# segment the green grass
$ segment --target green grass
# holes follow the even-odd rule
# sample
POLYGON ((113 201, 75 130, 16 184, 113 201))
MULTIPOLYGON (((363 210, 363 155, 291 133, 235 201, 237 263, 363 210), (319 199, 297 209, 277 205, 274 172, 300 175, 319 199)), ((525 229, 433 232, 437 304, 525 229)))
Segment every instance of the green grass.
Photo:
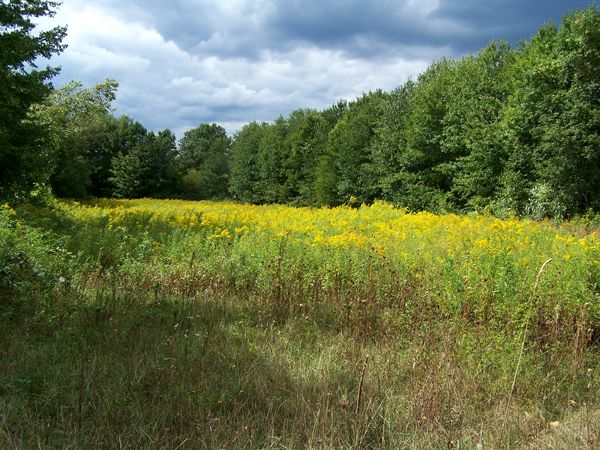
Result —
MULTIPOLYGON (((554 309, 533 293, 534 279, 523 296, 535 299, 527 316, 515 311, 518 321, 481 320, 478 312, 453 314, 439 306, 437 271, 407 271, 400 274, 379 266, 375 271, 358 258, 351 265, 354 275, 342 271, 325 282, 326 271, 316 272, 291 248, 282 253, 278 243, 256 250, 249 240, 217 244, 202 235, 173 230, 161 237, 131 230, 112 230, 59 215, 51 210, 24 206, 18 210, 19 227, 13 218, 0 220, 1 253, 0 336, 0 448, 479 448, 597 448, 600 443, 600 363, 595 321, 576 305, 553 322, 545 316, 554 309), (153 241, 160 244, 160 253, 152 252, 153 241), (528 317, 527 332, 524 336, 523 317, 528 317), (253 260, 250 252, 261 253, 253 260)), ((488 286, 481 285, 476 306, 484 309, 488 286)))

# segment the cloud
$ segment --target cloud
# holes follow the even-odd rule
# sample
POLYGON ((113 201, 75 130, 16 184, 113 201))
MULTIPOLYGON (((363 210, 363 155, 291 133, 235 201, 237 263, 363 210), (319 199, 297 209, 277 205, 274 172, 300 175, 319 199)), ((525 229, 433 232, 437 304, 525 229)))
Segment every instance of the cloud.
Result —
MULTIPOLYGON (((63 66, 62 72, 55 85, 75 78, 89 85, 108 77, 117 79, 120 84, 116 105, 118 113, 130 115, 152 129, 171 128, 178 134, 200 123, 218 122, 232 132, 250 120, 269 121, 300 107, 324 108, 343 98, 352 98, 372 89, 392 89, 423 71, 432 60, 444 56, 459 56, 476 50, 493 38, 506 38, 513 41, 528 37, 549 18, 559 19, 566 9, 560 0, 533 1, 489 0, 484 4, 478 0, 374 0, 370 2, 339 0, 321 1, 277 0, 172 0, 97 1, 71 0, 63 5, 53 23, 68 24, 67 50, 53 61, 63 66)), ((571 0, 569 7, 585 6, 586 2, 571 0)))

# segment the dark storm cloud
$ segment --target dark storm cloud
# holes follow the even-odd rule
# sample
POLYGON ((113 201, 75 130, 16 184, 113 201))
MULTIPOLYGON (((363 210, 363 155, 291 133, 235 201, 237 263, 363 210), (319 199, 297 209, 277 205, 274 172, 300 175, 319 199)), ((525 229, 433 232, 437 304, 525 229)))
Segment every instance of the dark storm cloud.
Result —
POLYGON ((486 0, 385 0, 359 1, 337 0, 291 0, 215 2, 206 0, 178 0, 167 2, 153 0, 142 2, 120 2, 109 0, 108 4, 119 5, 123 13, 152 25, 164 36, 188 51, 212 52, 258 59, 262 50, 285 51, 302 44, 340 50, 361 57, 376 57, 393 53, 410 54, 411 49, 442 48, 455 56, 476 50, 491 40, 505 39, 514 44, 531 36, 538 27, 550 20, 559 23, 561 18, 568 10, 589 6, 590 0, 486 0))
POLYGON ((352 2, 340 0, 321 3, 317 1, 309 2, 304 1, 280 2, 267 20, 267 28, 271 30, 274 42, 293 43, 304 42, 320 46, 339 48, 350 53, 378 55, 388 53, 411 51, 409 47, 432 48, 443 47, 451 52, 451 56, 462 55, 482 47, 491 40, 505 39, 514 44, 531 36, 537 28, 550 20, 560 24, 561 18, 567 11, 588 6, 590 0, 536 0, 532 1, 514 0, 444 0, 427 2, 391 1, 352 2))
POLYGON ((372 56, 376 56, 381 52, 387 53, 396 47, 405 48, 412 46, 425 47, 435 47, 444 46, 456 36, 466 32, 443 20, 431 20, 430 15, 435 6, 435 2, 401 2, 385 1, 363 2, 332 1, 321 7, 311 7, 303 2, 295 2, 278 7, 268 19, 267 24, 277 42, 284 42, 288 45, 306 42, 314 45, 340 49, 349 53, 365 54, 370 49, 372 56))
POLYGON ((265 50, 284 52, 304 45, 341 51, 351 57, 373 60, 399 56, 411 59, 434 59, 443 56, 457 57, 477 50, 492 40, 505 39, 514 44, 530 37, 538 27, 550 20, 559 23, 562 16, 569 10, 589 6, 589 0, 544 0, 525 1, 513 0, 467 1, 447 0, 377 0, 368 2, 343 0, 319 1, 273 1, 235 2, 231 8, 222 8, 208 1, 177 0, 174 9, 180 13, 161 14, 162 2, 152 2, 149 10, 156 19, 155 24, 164 36, 189 51, 198 54, 216 54, 257 60, 265 50))
POLYGON ((536 0, 532 1, 514 0, 442 0, 433 15, 468 27, 472 32, 468 39, 462 42, 463 50, 470 51, 483 46, 491 40, 503 39, 515 44, 522 40, 530 38, 538 28, 550 21, 560 25, 561 18, 567 13, 573 10, 587 7, 591 4, 591 0, 536 0))

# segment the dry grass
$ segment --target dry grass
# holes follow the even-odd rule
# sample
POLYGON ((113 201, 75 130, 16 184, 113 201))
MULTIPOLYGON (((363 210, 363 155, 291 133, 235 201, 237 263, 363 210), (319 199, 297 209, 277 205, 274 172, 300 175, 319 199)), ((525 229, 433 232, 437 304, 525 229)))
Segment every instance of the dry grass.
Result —
MULTIPOLYGON (((569 392, 545 375, 565 378, 564 365, 576 363, 571 353, 554 362, 555 368, 525 348, 522 375, 516 380, 513 400, 506 398, 513 381, 514 353, 520 346, 519 334, 510 345, 489 339, 485 328, 471 332, 422 316, 420 326, 409 336, 364 332, 368 329, 382 328, 346 322, 344 305, 324 302, 312 305, 310 310, 280 318, 281 299, 247 295, 194 273, 153 280, 158 289, 150 290, 148 279, 96 279, 86 282, 87 288, 56 293, 64 299, 53 312, 62 318, 51 326, 45 317, 43 326, 30 319, 8 328, 2 339, 1 360, 10 362, 0 368, 2 388, 0 447, 8 448, 480 448, 524 448, 536 441, 542 446, 573 442, 593 448, 597 439, 597 412, 586 415, 574 413, 575 406, 565 401, 565 409, 555 408, 569 392), (554 420, 566 424, 545 433, 554 420), (588 434, 577 435, 576 430, 585 425, 588 434)), ((577 392, 589 401, 598 401, 592 387, 577 392)), ((591 362, 587 355, 579 363, 581 369, 571 375, 579 378, 591 362)))

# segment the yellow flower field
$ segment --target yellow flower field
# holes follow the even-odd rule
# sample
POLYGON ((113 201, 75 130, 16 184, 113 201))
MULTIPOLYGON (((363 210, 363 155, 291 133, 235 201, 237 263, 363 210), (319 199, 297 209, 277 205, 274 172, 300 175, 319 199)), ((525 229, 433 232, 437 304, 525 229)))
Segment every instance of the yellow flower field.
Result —
POLYGON ((426 212, 411 213, 382 202, 356 208, 348 206, 332 208, 298 208, 280 205, 250 205, 231 202, 164 200, 103 200, 88 203, 60 202, 59 207, 63 214, 88 227, 118 236, 118 246, 106 251, 110 262, 126 243, 130 246, 120 251, 125 259, 142 247, 162 270, 167 266, 184 272, 190 259, 197 259, 206 276, 220 277, 235 285, 267 292, 287 280, 300 294, 316 282, 331 287, 341 279, 347 292, 336 297, 361 299, 368 294, 384 304, 394 303, 409 292, 418 304, 425 297, 449 314, 477 314, 484 321, 493 316, 502 321, 522 318, 531 300, 534 281, 543 263, 551 260, 542 277, 537 294, 547 315, 562 320, 563 314, 579 314, 600 321, 600 303, 598 299, 598 285, 600 277, 600 239, 594 231, 569 223, 559 225, 528 220, 501 219, 486 215, 438 215, 426 212), (132 246, 135 242, 142 242, 136 251, 132 246))
POLYGON ((391 256, 409 259, 418 259, 428 255, 443 258, 466 254, 474 258, 496 256, 508 256, 521 265, 540 264, 547 258, 570 261, 574 258, 587 261, 595 265, 600 264, 600 239, 596 233, 575 236, 568 226, 556 227, 547 222, 513 219, 505 220, 483 215, 458 216, 453 214, 437 215, 428 212, 410 213, 383 202, 357 208, 344 206, 333 208, 297 208, 280 205, 261 206, 224 202, 140 199, 142 200, 99 200, 90 204, 66 203, 62 205, 66 212, 83 221, 104 221, 109 228, 124 226, 139 230, 167 227, 184 230, 209 232, 209 239, 235 239, 247 234, 257 234, 272 238, 286 238, 315 247, 348 247, 370 250, 381 256, 391 256))

